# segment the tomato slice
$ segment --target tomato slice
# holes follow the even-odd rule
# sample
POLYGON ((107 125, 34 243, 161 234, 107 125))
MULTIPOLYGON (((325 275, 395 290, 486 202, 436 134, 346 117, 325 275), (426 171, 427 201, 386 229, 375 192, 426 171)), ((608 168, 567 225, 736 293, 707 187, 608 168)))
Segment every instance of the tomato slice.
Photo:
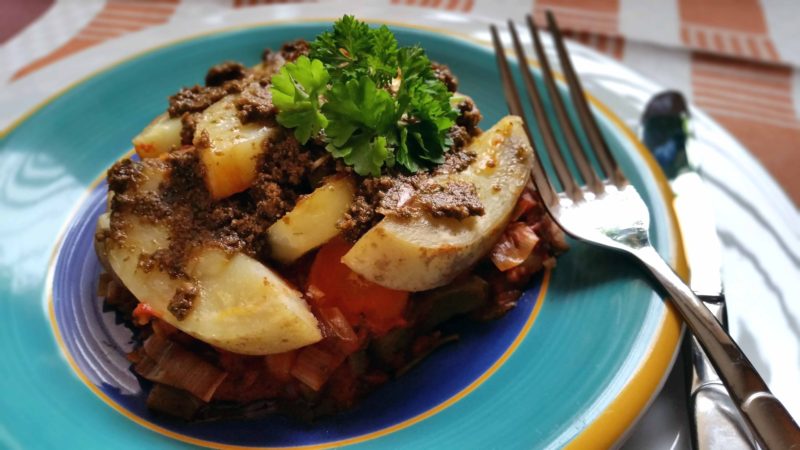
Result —
POLYGON ((311 268, 309 279, 309 290, 323 294, 313 296, 318 307, 337 307, 352 326, 366 326, 374 335, 381 335, 396 327, 406 326, 404 316, 409 296, 408 292, 389 289, 369 281, 354 272, 341 262, 341 258, 353 246, 338 236, 322 247, 317 254, 311 268))

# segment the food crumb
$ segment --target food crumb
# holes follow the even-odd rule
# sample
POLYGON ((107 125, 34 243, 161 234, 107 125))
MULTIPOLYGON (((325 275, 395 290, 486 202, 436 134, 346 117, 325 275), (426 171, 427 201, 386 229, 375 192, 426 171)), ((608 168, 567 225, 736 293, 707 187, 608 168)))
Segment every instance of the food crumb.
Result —
POLYGON ((168 311, 173 314, 174 317, 180 321, 184 320, 191 311, 198 293, 197 287, 193 284, 187 283, 177 289, 176 290, 168 306, 168 311))

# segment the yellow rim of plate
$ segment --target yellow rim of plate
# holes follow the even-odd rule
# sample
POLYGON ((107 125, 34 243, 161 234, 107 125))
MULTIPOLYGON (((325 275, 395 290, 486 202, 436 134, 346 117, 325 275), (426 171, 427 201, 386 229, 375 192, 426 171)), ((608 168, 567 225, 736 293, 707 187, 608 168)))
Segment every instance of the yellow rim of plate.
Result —
MULTIPOLYGON (((564 447, 570 449, 609 447, 614 445, 642 414, 661 386, 677 352, 683 324, 672 304, 666 300, 666 311, 657 334, 640 365, 613 400, 564 447)), ((546 270, 535 306, 524 327, 506 351, 484 374, 451 398, 424 413, 389 427, 367 434, 324 444, 279 448, 321 449, 359 443, 383 436, 415 424, 445 409, 470 393, 492 375, 511 355, 530 329, 542 306, 552 273, 546 270)), ((269 447, 233 446, 194 438, 165 429, 131 413, 117 404, 91 382, 79 368, 68 351, 55 320, 52 292, 52 282, 56 257, 67 225, 76 213, 76 208, 66 220, 51 256, 46 284, 49 317, 58 345, 75 372, 87 387, 111 407, 139 425, 169 437, 192 444, 225 449, 248 449, 269 447)), ((689 271, 673 205, 673 195, 667 180, 654 158, 622 120, 608 107, 590 93, 585 92, 589 102, 611 121, 634 146, 647 165, 655 179, 666 206, 672 235, 673 267, 682 278, 687 279, 689 271)), ((221 28, 185 37, 138 52, 105 67, 94 71, 64 87, 29 110, 0 132, 0 139, 4 138, 12 131, 34 114, 75 87, 122 64, 158 50, 207 36, 228 32, 281 24, 328 22, 338 18, 323 17, 302 19, 269 21, 221 28)), ((462 39, 489 48, 488 43, 466 34, 396 21, 366 19, 368 23, 384 24, 432 32, 462 39)), ((90 185, 87 194, 102 180, 102 175, 90 185)), ((529 59, 528 64, 538 67, 538 63, 529 59)), ((563 77, 556 75, 563 82, 563 77)))

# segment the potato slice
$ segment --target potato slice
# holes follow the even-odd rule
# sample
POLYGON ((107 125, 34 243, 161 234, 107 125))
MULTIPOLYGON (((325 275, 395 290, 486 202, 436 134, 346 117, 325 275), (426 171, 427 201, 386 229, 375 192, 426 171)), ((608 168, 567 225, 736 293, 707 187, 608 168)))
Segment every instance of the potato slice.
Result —
MULTIPOLYGON (((139 301, 148 305, 162 319, 183 331, 205 342, 233 352, 258 355, 284 352, 314 343, 322 339, 317 320, 309 310, 302 296, 278 275, 256 260, 241 253, 231 255, 213 247, 205 247, 195 250, 184 270, 192 281, 172 278, 156 266, 148 271, 139 266, 140 257, 169 247, 170 235, 166 226, 143 219, 130 212, 118 211, 112 217, 114 225, 121 228, 116 238, 109 237, 97 240, 96 249, 105 266, 124 284, 139 301), (183 320, 179 320, 167 309, 177 291, 188 286, 196 288, 193 307, 183 320)), ((139 163, 141 176, 133 189, 140 193, 156 191, 168 170, 168 165, 160 159, 147 159, 139 163)), ((98 236, 105 236, 111 225, 108 212, 98 219, 98 236)))
POLYGON ((153 158, 170 151, 173 146, 179 146, 181 143, 181 130, 182 126, 180 118, 171 118, 166 114, 162 114, 154 119, 148 126, 133 139, 134 148, 139 157, 144 158, 153 158))
POLYGON ((367 279, 388 288, 410 291, 422 291, 445 285, 478 261, 491 247, 500 236, 508 222, 517 200, 527 182, 534 158, 520 118, 509 115, 475 140, 468 148, 477 154, 476 160, 463 172, 435 177, 434 181, 443 185, 450 181, 472 182, 485 209, 485 214, 460 221, 452 218, 435 218, 425 213, 409 218, 388 216, 367 232, 342 259, 343 263, 367 279))
POLYGON ((159 317, 179 329, 207 343, 236 353, 258 355, 284 352, 312 344, 322 339, 317 320, 309 310, 301 294, 291 287, 276 274, 259 262, 241 253, 230 255, 216 248, 202 248, 194 254, 186 271, 195 281, 197 292, 193 307, 184 320, 178 320, 167 308, 176 291, 187 284, 186 280, 170 278, 168 274, 155 268, 146 273, 138 264, 140 255, 147 254, 168 246, 169 240, 168 231, 162 226, 143 221, 135 217, 125 217, 125 242, 106 241, 106 253, 109 264, 115 274, 139 301, 150 306, 159 317))
POLYGON ((339 233, 336 224, 344 215, 352 202, 355 190, 355 185, 353 179, 349 177, 339 177, 327 181, 320 187, 307 196, 301 199, 290 212, 285 215, 268 229, 268 238, 273 258, 284 264, 288 264, 294 261, 307 252, 325 243, 339 233))
POLYGON ((257 158, 264 150, 264 142, 275 132, 275 128, 256 123, 243 124, 238 117, 235 103, 236 95, 229 95, 210 106, 202 113, 197 121, 193 144, 201 150, 201 160, 206 170, 206 185, 213 198, 220 199, 249 188, 255 179, 257 158))

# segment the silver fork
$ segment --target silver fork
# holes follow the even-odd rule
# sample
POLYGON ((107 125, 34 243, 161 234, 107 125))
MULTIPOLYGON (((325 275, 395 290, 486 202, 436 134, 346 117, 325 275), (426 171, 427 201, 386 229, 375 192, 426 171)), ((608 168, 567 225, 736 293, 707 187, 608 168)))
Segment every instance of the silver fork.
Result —
MULTIPOLYGON (((535 150, 536 160, 532 173, 532 178, 551 216, 566 233, 574 238, 627 253, 642 263, 669 294, 673 304, 691 331, 702 345, 742 414, 762 446, 768 449, 800 448, 800 429, 783 405, 775 397, 739 347, 691 290, 651 246, 649 239, 649 210, 634 187, 623 174, 600 132, 588 105, 553 15, 548 11, 546 15, 548 24, 579 121, 588 138, 591 147, 586 150, 581 144, 557 89, 549 62, 544 52, 537 28, 530 16, 526 18, 547 93, 539 92, 526 63, 527 59, 513 22, 509 20, 508 25, 528 96, 548 154, 563 191, 557 192, 542 166, 539 152, 530 134, 530 124, 526 122, 526 131, 535 150), (574 176, 560 150, 542 103, 543 94, 552 100, 557 122, 563 133, 570 153, 583 183, 574 176), (598 174, 593 167, 585 150, 594 154, 603 173, 598 174)), ((506 98, 511 113, 526 118, 496 26, 490 27, 506 98)))

